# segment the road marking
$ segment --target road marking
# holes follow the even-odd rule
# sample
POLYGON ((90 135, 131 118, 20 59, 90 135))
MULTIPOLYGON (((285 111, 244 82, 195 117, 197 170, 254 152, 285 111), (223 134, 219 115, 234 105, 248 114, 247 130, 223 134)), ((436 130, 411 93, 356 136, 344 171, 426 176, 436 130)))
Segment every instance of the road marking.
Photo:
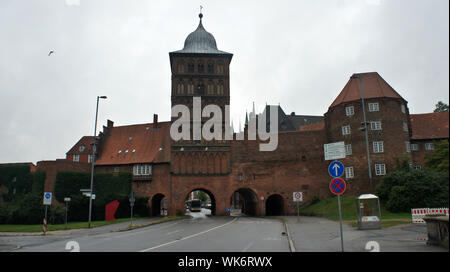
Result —
POLYGON ((156 246, 139 251, 140 252, 146 252, 155 249, 172 244, 176 243, 177 242, 189 239, 206 233, 219 228, 223 227, 236 221, 239 218, 236 218, 231 221, 221 225, 215 227, 198 233, 176 240, 166 243, 156 246))
POLYGON ((178 230, 177 230, 170 232, 166 233, 166 235, 170 235, 184 230, 182 229, 178 230))
POLYGON ((249 243, 242 251, 242 252, 246 252, 254 243, 253 241, 249 243))

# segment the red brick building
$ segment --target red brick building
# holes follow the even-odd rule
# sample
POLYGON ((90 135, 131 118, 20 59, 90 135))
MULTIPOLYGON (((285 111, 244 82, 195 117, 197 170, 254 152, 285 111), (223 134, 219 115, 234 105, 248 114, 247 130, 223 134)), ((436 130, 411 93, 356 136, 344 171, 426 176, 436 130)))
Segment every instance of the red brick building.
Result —
MULTIPOLYGON (((213 215, 227 215, 233 201, 239 198, 240 205, 245 213, 253 215, 296 214, 292 194, 299 191, 304 192, 304 202, 316 197, 327 197, 331 195, 328 187, 330 180, 327 169, 330 162, 324 160, 323 144, 344 141, 346 148, 346 158, 341 161, 346 166, 344 178, 348 183, 346 194, 358 194, 370 192, 369 168, 363 119, 363 104, 366 115, 368 141, 373 188, 377 185, 383 176, 396 166, 396 158, 406 157, 416 166, 423 166, 423 155, 431 148, 429 144, 441 139, 448 139, 448 113, 417 115, 410 115, 406 100, 397 92, 377 73, 353 74, 324 116, 287 115, 281 110, 278 117, 279 123, 278 146, 275 151, 265 152, 259 151, 259 140, 217 140, 209 141, 202 138, 189 140, 172 140, 170 134, 171 125, 178 118, 172 117, 169 122, 158 122, 158 116, 154 115, 153 123, 124 126, 116 126, 109 120, 100 133, 95 168, 96 172, 120 173, 124 171, 133 173, 132 188, 140 196, 151 198, 149 202, 153 216, 159 214, 162 200, 166 200, 169 216, 185 210, 185 199, 192 191, 202 190, 208 194, 211 200, 213 215)), ((230 65, 233 54, 218 50, 214 37, 204 29, 201 19, 198 28, 187 37, 183 49, 169 53, 172 74, 171 105, 184 105, 193 112, 193 97, 202 97, 201 109, 210 104, 218 105, 223 113, 230 100, 230 65)), ((67 154, 67 160, 72 164, 82 164, 85 171, 89 171, 92 137, 84 136, 67 154)), ((225 133, 226 123, 222 117, 222 132, 225 133)), ((200 123, 204 125, 209 119, 202 116, 200 123)), ((193 126, 193 115, 188 122, 193 126)))

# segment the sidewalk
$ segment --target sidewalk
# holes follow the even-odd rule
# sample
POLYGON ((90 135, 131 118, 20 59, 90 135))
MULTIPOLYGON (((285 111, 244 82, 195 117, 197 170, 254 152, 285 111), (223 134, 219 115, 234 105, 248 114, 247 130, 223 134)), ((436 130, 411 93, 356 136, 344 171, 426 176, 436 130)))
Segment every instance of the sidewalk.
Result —
MULTIPOLYGON (((116 223, 98 227, 87 229, 88 228, 78 229, 62 230, 52 231, 48 231, 45 235, 68 235, 77 234, 88 235, 104 233, 108 232, 121 231, 127 229, 130 225, 130 221, 126 222, 116 223)), ((42 232, 0 232, 0 237, 9 236, 44 236, 42 232)), ((141 219, 137 220, 133 220, 133 225, 137 226, 151 223, 158 220, 160 220, 164 217, 153 217, 149 218, 141 219)))
MULTIPOLYGON (((378 243, 380 252, 449 252, 444 247, 430 246, 426 246, 427 233, 425 225, 402 225, 374 230, 359 230, 343 223, 344 252, 367 252, 366 245, 369 241, 374 241, 378 243)), ((294 245, 296 252, 341 252, 341 239, 339 222, 332 221, 325 218, 300 216, 299 220, 294 216, 284 216, 283 219, 288 226, 290 237, 294 245)))

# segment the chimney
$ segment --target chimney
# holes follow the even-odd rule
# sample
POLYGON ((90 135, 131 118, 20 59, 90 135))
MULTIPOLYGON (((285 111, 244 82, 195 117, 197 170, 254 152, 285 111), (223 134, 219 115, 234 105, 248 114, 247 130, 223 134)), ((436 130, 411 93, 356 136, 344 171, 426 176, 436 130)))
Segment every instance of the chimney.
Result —
POLYGON ((154 128, 157 128, 158 126, 158 115, 156 114, 154 114, 153 122, 154 128))
POLYGON ((107 122, 107 127, 109 128, 113 127, 114 122, 108 119, 107 122))

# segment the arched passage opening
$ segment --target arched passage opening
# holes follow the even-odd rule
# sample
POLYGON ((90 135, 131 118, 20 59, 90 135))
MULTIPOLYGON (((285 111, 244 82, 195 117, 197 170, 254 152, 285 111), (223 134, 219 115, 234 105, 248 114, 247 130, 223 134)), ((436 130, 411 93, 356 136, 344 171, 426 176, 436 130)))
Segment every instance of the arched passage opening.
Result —
POLYGON ((243 214, 251 216, 255 216, 256 214, 257 207, 258 201, 257 195, 255 194, 253 190, 246 188, 242 188, 237 190, 232 194, 230 201, 230 206, 232 210, 232 214, 238 215, 239 214, 243 214))
POLYGON ((283 209, 284 205, 284 202, 282 196, 278 194, 273 194, 275 195, 272 195, 267 198, 265 207, 266 209, 266 215, 269 216, 283 215, 284 213, 283 209))
POLYGON ((214 195, 209 191, 205 189, 199 188, 195 189, 188 193, 185 199, 185 203, 186 213, 190 214, 199 212, 205 215, 216 215, 216 201, 214 195), (201 205, 199 210, 198 205, 201 205))
POLYGON ((151 215, 154 216, 163 216, 167 215, 167 201, 166 197, 162 194, 158 193, 159 194, 154 195, 151 201, 151 215))

